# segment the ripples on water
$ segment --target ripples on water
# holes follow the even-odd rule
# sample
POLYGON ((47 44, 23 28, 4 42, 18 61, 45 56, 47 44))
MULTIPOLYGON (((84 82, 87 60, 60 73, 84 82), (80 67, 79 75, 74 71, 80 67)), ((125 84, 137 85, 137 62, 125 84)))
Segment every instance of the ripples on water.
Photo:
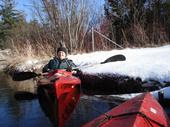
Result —
MULTIPOLYGON (((24 82, 13 82, 8 76, 3 74, 4 73, 0 73, 0 127, 52 127, 51 123, 41 110, 39 103, 37 99, 24 101, 16 101, 13 94, 21 89, 34 91, 34 88, 33 84, 29 84, 32 88, 27 87, 30 86, 24 82)), ((80 100, 78 105, 77 106, 68 122, 66 123, 66 127, 78 127, 82 125, 110 109, 115 106, 114 104, 103 101, 95 98, 91 96, 82 96, 80 100)))

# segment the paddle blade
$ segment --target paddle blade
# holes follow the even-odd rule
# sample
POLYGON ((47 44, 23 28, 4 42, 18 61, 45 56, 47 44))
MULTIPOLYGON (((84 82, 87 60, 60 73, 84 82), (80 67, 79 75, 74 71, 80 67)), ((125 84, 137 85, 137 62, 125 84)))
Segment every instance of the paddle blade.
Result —
POLYGON ((12 79, 15 81, 22 81, 27 80, 38 76, 41 74, 37 74, 34 72, 17 72, 13 74, 12 79))
POLYGON ((17 101, 30 100, 32 100, 37 98, 37 94, 25 91, 18 91, 16 92, 15 92, 14 96, 17 101))
POLYGON ((116 55, 110 57, 103 62, 100 63, 102 64, 110 62, 123 61, 127 60, 126 59, 126 57, 124 55, 120 54, 116 55))

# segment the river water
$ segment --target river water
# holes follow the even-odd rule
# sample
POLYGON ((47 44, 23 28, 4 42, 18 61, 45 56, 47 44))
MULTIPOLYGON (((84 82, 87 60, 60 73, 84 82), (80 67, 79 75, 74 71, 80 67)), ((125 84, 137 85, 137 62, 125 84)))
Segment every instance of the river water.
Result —
MULTIPOLYGON (((24 100, 20 101, 16 100, 14 96, 17 91, 25 91, 34 92, 36 91, 36 87, 35 83, 32 82, 34 81, 15 82, 11 80, 9 76, 6 75, 1 72, 0 75, 0 127, 52 127, 52 125, 41 109, 39 103, 38 99, 28 100, 24 100)), ((112 103, 105 100, 102 100, 98 98, 91 96, 82 96, 78 104, 71 117, 66 124, 66 127, 79 127, 84 124, 103 113, 111 109, 116 106, 112 101, 112 103)))

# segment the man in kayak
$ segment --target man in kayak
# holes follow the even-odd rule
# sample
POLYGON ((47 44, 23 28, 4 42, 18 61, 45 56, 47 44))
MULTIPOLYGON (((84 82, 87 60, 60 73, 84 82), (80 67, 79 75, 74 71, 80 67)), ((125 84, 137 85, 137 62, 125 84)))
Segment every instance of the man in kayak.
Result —
POLYGON ((56 50, 54 58, 50 60, 48 64, 44 66, 43 70, 42 77, 38 77, 38 81, 37 83, 38 87, 37 89, 38 99, 41 107, 46 115, 51 121, 54 125, 55 127, 64 126, 64 122, 67 120, 74 109, 75 105, 78 100, 80 95, 79 90, 80 81, 79 78, 76 78, 71 75, 75 73, 78 71, 73 71, 72 67, 76 67, 76 66, 73 62, 73 61, 67 58, 67 49, 64 47, 60 47, 56 50), (67 80, 66 81, 60 77, 68 77, 66 78, 67 80), (65 87, 65 84, 68 84, 68 87, 65 87), (61 80, 57 79, 61 78, 61 80), (64 111, 68 110, 67 111, 67 112, 64 111), (71 103, 71 108, 70 106, 71 103))
POLYGON ((50 72, 57 69, 66 69, 66 71, 69 71, 73 73, 74 75, 76 72, 77 71, 73 71, 72 68, 77 66, 73 63, 73 61, 67 58, 67 48, 63 47, 60 47, 56 49, 54 58, 49 61, 48 64, 45 65, 42 70, 43 74, 42 73, 43 77, 43 78, 38 81, 38 85, 44 85, 53 83, 51 81, 56 79, 61 75, 57 73, 53 76, 48 79, 44 76, 46 75, 50 72))
POLYGON ((69 71, 73 70, 72 69, 72 67, 76 67, 76 66, 73 62, 73 61, 67 58, 67 49, 64 47, 60 47, 57 49, 56 50, 54 58, 50 60, 48 64, 44 66, 43 71, 43 73, 52 71, 58 69, 65 69, 69 71))

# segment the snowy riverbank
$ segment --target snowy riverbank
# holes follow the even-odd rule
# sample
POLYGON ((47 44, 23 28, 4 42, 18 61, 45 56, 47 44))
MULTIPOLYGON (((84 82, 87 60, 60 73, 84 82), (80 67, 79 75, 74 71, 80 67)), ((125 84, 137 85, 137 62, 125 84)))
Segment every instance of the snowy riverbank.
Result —
MULTIPOLYGON (((120 93, 127 92, 123 90, 129 87, 130 91, 128 89, 128 92, 134 91, 136 90, 136 92, 143 90, 143 85, 147 85, 156 86, 156 90, 159 87, 164 87, 168 85, 170 85, 170 63, 169 65, 170 58, 169 53, 170 55, 170 45, 166 46, 151 48, 136 48, 132 49, 128 48, 122 50, 100 51, 95 52, 91 53, 87 53, 74 55, 68 55, 68 58, 72 59, 73 61, 83 73, 82 81, 86 84, 94 84, 98 87, 100 83, 102 89, 104 83, 105 84, 110 84, 111 88, 115 90, 115 87, 119 90, 121 90, 120 93), (98 64, 104 61, 108 58, 118 54, 123 54, 126 58, 126 60, 124 61, 111 62, 103 64, 98 64), (90 82, 87 82, 89 78, 89 74, 90 76, 90 82), (130 87, 132 83, 134 87, 130 87), (121 85, 122 89, 118 89, 120 87, 121 85), (114 86, 113 88, 113 84, 114 82, 114 86)), ((49 61, 47 60, 40 60, 33 58, 26 58, 21 61, 20 63, 18 60, 15 64, 14 62, 5 69, 9 71, 7 72, 20 71, 30 71, 34 68, 40 71, 43 66, 49 61)))

